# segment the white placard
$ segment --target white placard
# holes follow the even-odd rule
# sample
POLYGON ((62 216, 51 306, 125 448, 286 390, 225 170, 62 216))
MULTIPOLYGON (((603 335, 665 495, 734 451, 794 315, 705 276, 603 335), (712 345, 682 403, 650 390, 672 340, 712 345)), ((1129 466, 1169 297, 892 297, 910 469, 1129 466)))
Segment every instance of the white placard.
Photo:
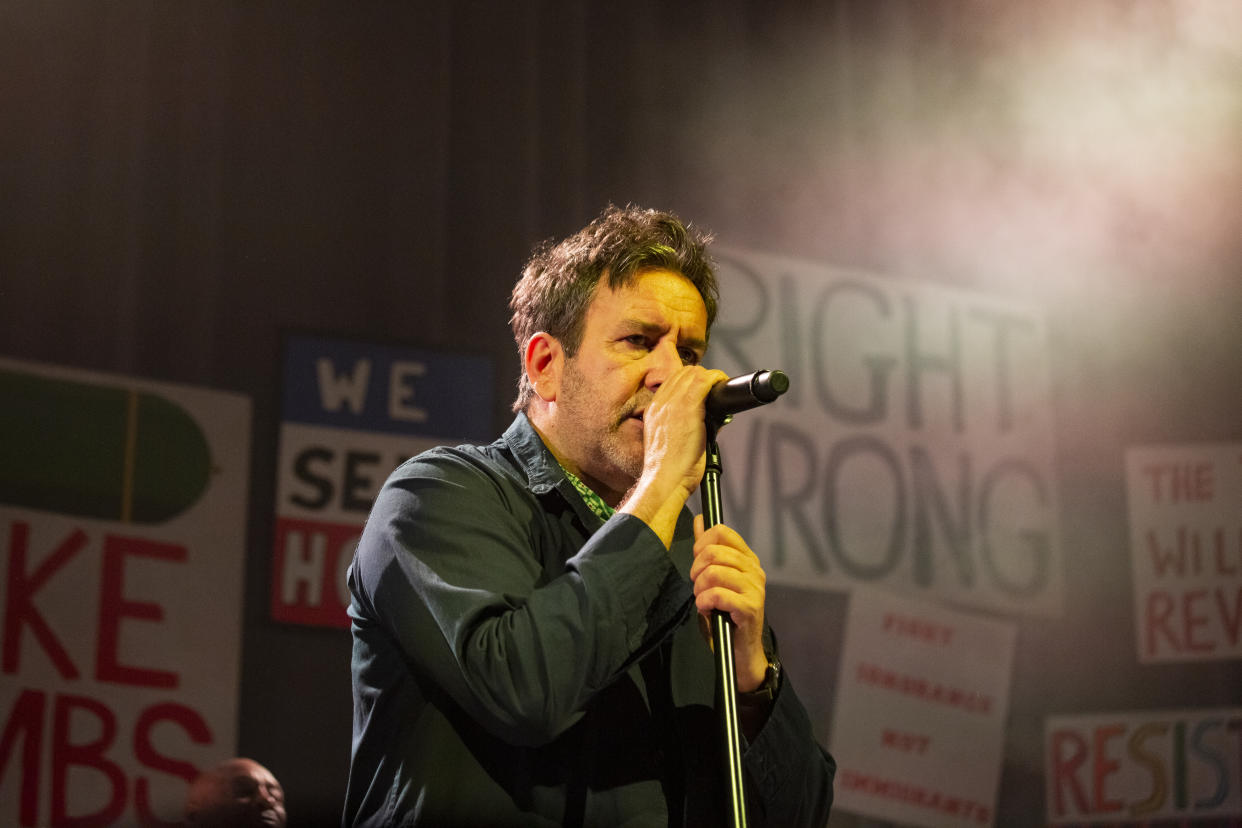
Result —
POLYGON ((1043 315, 1038 309, 992 296, 735 250, 720 252, 721 316, 713 328, 708 364, 733 375, 778 368, 790 376, 791 389, 774 403, 742 414, 722 431, 724 514, 760 554, 771 581, 806 588, 847 589, 856 583, 1003 613, 1055 616, 1062 612, 1063 582, 1053 459, 1055 455, 1043 315))
POLYGON ((0 359, 0 545, 3 549, 0 714, 4 753, 0 755, 0 825, 170 824, 182 817, 187 782, 201 769, 235 753, 243 577, 249 473, 250 403, 239 395, 0 359))
POLYGON ((1126 454, 1126 473, 1130 522, 1136 641, 1139 660, 1144 663, 1199 661, 1242 657, 1242 443, 1131 447, 1126 454))
POLYGON ((1046 798, 1049 824, 1147 824, 1157 820, 1215 819, 1242 815, 1242 708, 1123 712, 1048 717, 1045 724, 1046 798))
POLYGON ((405 460, 435 446, 490 440, 491 362, 481 357, 333 338, 292 335, 285 340, 281 425, 277 461, 275 524, 270 602, 272 618, 286 623, 349 628, 347 572, 376 494, 394 468, 405 460))
POLYGON ((856 588, 851 594, 831 736, 832 751, 838 762, 835 807, 867 816, 920 826, 992 826, 1000 777, 1016 627, 1012 622, 983 618, 872 589, 856 588))

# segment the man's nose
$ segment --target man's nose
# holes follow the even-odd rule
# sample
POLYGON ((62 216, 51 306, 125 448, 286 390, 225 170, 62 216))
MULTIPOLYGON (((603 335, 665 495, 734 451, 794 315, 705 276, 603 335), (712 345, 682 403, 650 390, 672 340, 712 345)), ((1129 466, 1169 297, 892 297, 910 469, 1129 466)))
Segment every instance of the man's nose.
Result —
POLYGON ((665 340, 656 345, 652 350, 649 356, 649 369, 646 376, 646 383, 652 390, 656 389, 674 373, 683 366, 681 355, 676 343, 670 340, 665 340))

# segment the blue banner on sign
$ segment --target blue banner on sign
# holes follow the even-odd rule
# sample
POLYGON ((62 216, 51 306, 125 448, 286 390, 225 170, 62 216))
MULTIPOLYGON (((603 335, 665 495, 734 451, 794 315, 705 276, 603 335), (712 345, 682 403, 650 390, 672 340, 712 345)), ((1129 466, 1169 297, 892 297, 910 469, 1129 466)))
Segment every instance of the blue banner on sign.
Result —
POLYGON ((488 439, 491 433, 493 368, 488 358, 350 341, 294 335, 285 339, 283 421, 367 431, 449 438, 488 439))

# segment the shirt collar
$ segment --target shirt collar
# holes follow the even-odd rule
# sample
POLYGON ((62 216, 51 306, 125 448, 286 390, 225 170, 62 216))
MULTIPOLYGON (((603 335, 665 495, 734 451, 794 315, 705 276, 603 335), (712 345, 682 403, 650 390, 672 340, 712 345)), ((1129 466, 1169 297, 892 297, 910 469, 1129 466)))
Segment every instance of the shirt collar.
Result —
POLYGON ((601 522, 605 522, 616 512, 600 496, 574 475, 560 465, 529 420, 524 412, 519 412, 501 439, 509 447, 518 463, 526 473, 531 492, 540 496, 552 490, 559 490, 561 495, 572 502, 574 498, 569 494, 570 490, 576 492, 580 500, 601 522))
POLYGON ((542 495, 555 488, 562 481, 566 479, 563 469, 546 446, 524 412, 519 412, 512 423, 501 438, 512 451, 516 460, 526 473, 531 491, 537 495, 542 495))

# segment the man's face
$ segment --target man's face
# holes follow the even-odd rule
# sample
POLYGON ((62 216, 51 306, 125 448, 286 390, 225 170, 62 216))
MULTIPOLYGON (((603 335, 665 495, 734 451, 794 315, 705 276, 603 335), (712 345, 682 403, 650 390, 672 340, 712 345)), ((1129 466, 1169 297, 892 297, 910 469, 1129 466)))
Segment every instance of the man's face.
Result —
POLYGON ((701 296, 691 282, 676 272, 655 268, 641 273, 630 286, 613 291, 602 280, 586 313, 582 340, 575 356, 566 360, 556 401, 554 447, 559 459, 605 499, 614 502, 631 488, 642 472, 644 455, 642 415, 658 387, 681 366, 700 362, 707 344, 707 312, 701 296))
POLYGON ((224 763, 195 782, 191 789, 192 817, 189 821, 191 825, 214 826, 230 826, 234 828, 284 828, 286 821, 283 788, 266 768, 256 762, 246 759, 234 759, 224 763))

